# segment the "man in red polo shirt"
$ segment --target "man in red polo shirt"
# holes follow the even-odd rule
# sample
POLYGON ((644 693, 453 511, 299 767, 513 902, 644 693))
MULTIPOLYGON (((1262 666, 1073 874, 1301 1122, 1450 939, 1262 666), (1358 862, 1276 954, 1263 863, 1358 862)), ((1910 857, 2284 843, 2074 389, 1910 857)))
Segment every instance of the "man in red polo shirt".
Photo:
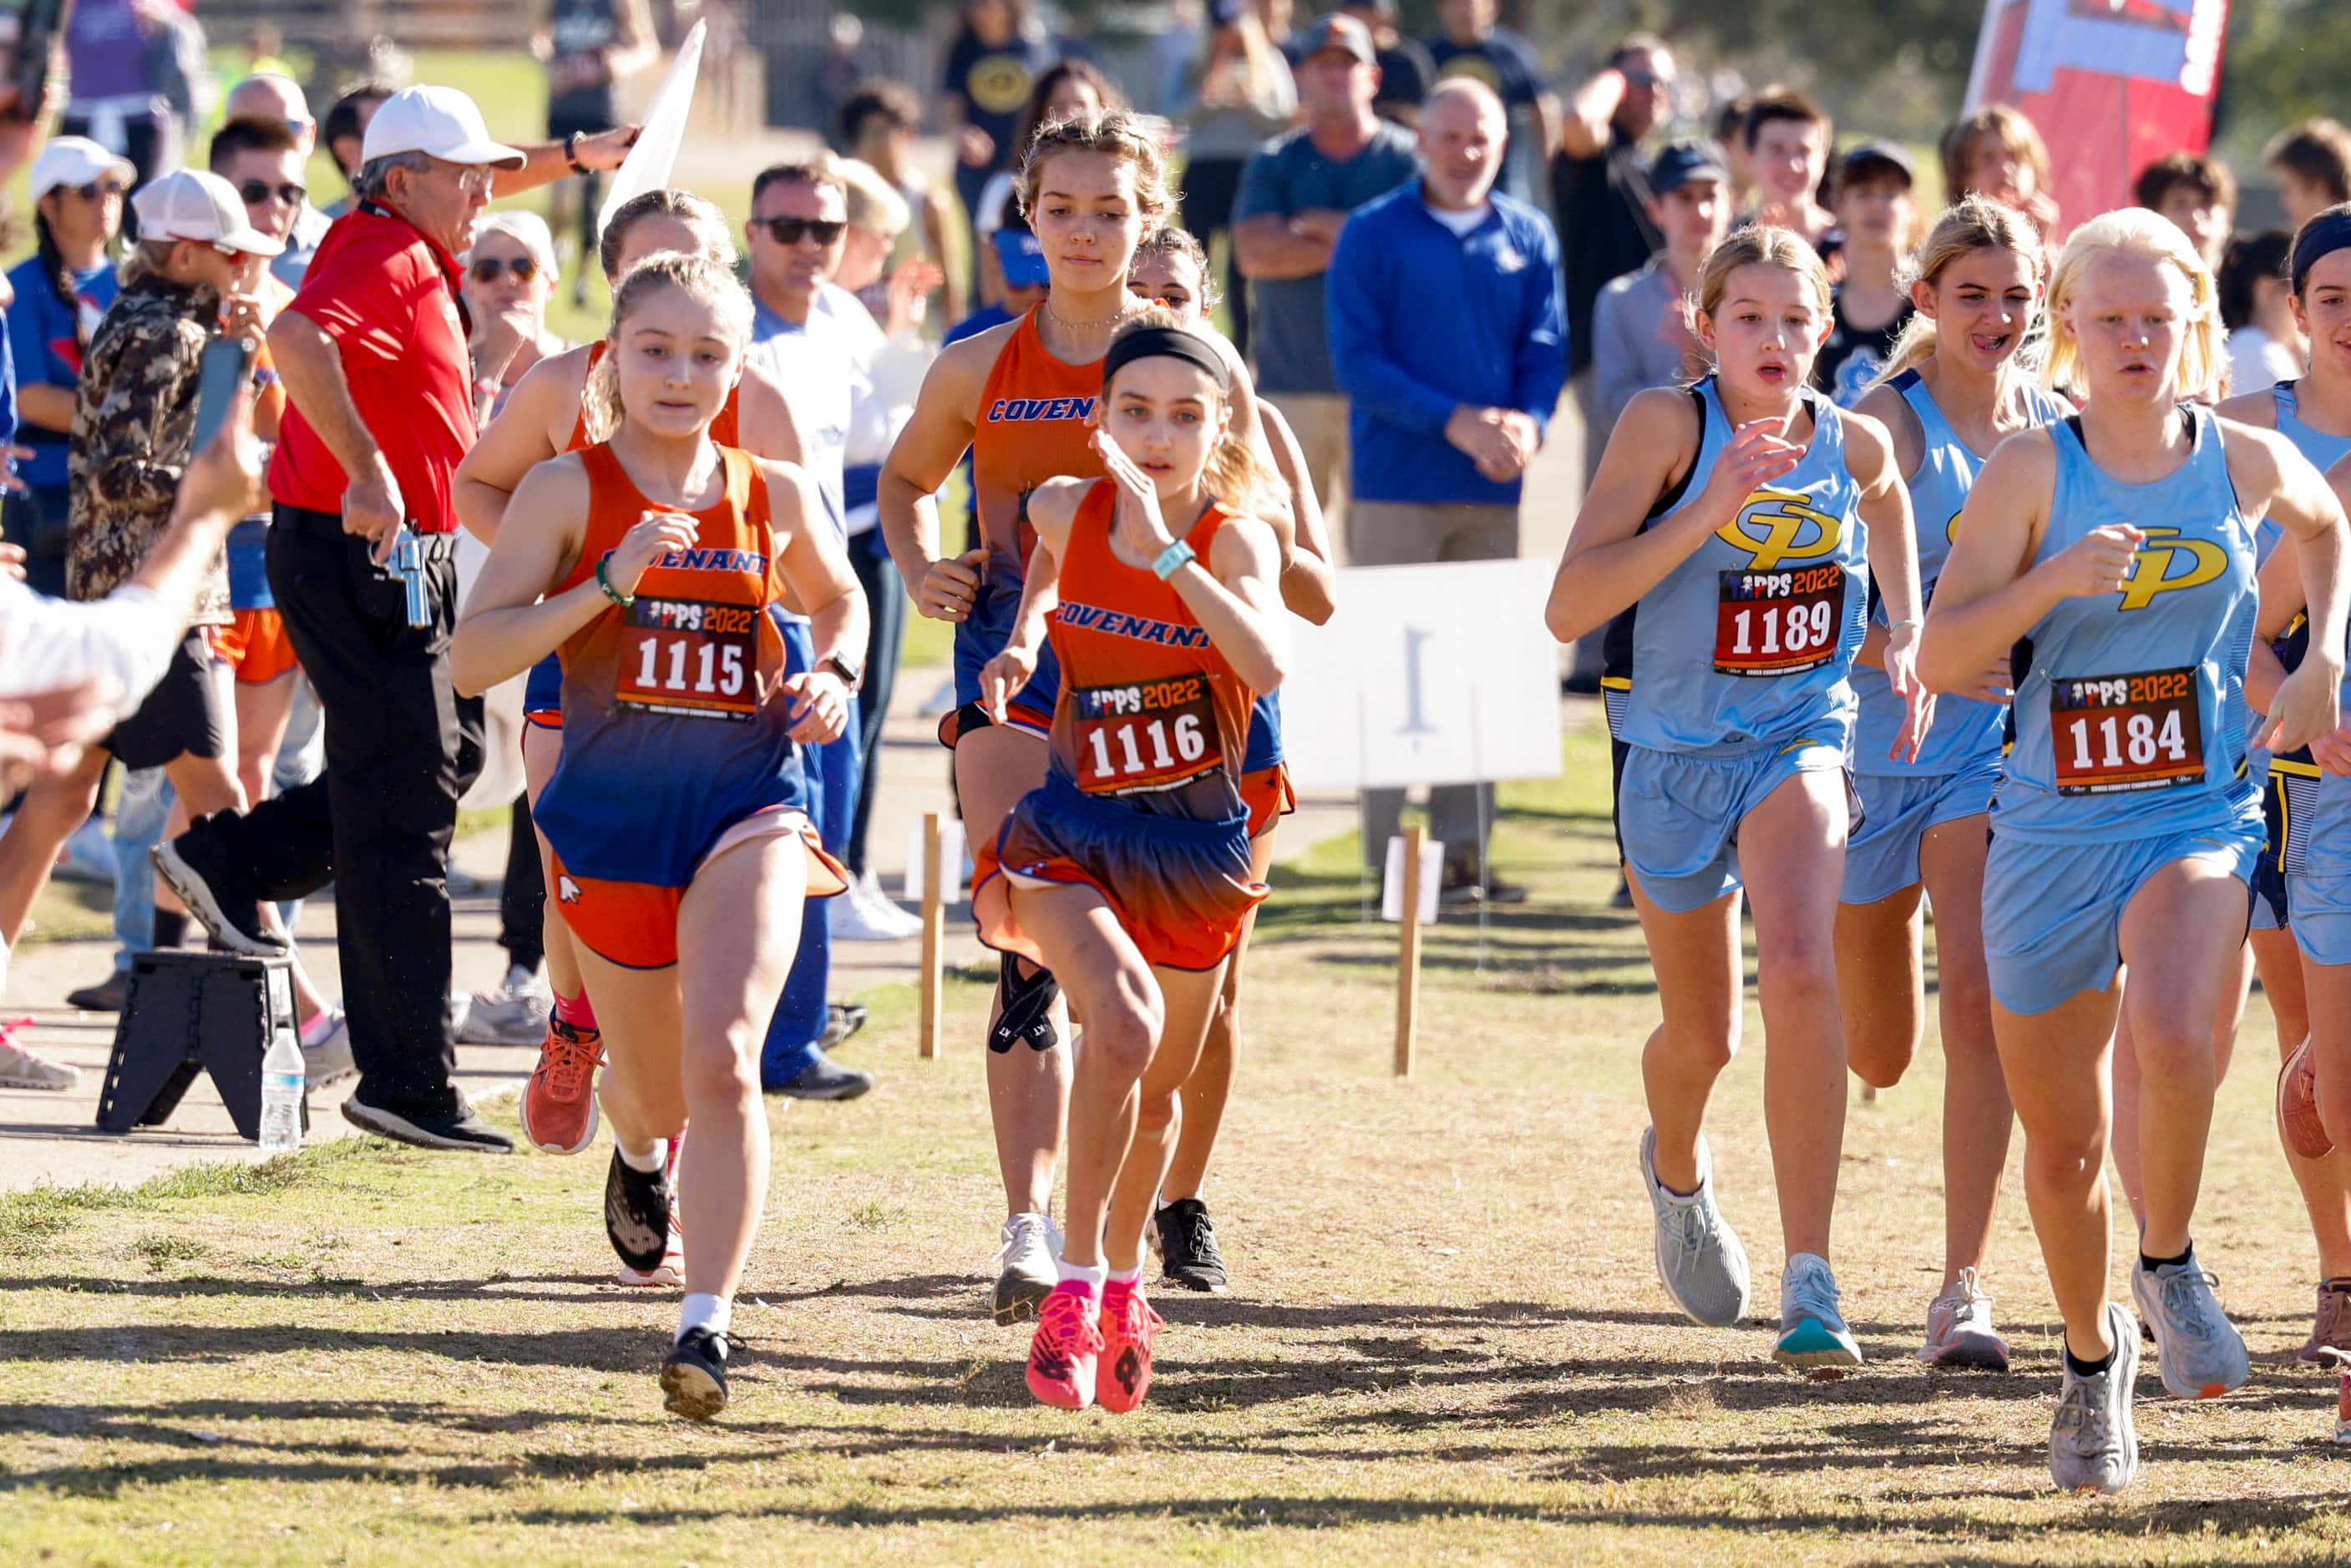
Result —
POLYGON ((455 1062, 444 1006, 452 978, 446 859, 460 794, 482 758, 481 705, 457 700, 448 680, 447 652, 456 606, 452 477, 519 340, 505 321, 469 322, 459 295, 457 262, 486 202, 578 170, 617 168, 634 133, 629 129, 520 151, 491 140, 475 103, 455 89, 419 86, 388 98, 366 128, 356 207, 326 234, 296 297, 271 326, 268 346, 289 398, 267 480, 275 505, 267 549, 268 577, 292 641, 324 709, 327 770, 319 780, 236 815, 216 814, 156 850, 157 867, 216 939, 233 950, 267 956, 286 947, 264 905, 335 883, 340 956, 352 1054, 362 1077, 343 1115, 363 1129, 425 1147, 507 1152, 511 1141, 474 1114, 450 1079, 455 1062), (403 536, 418 542, 424 625, 412 625, 408 589, 392 556, 403 536))

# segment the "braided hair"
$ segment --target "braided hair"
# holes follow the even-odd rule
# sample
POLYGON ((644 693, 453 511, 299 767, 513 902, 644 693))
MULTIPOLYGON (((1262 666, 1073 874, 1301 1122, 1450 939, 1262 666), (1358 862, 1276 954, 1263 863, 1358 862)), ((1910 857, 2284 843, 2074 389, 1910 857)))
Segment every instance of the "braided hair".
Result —
POLYGON ((78 292, 74 275, 55 238, 48 218, 37 203, 34 218, 38 259, 54 296, 71 324, 78 348, 86 352, 89 346, 89 334, 83 322, 78 292))

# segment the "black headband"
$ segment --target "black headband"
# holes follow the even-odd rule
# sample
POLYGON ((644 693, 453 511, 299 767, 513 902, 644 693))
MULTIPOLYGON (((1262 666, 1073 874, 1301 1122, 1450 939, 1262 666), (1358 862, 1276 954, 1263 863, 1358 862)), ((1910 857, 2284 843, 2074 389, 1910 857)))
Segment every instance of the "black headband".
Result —
POLYGON ((2297 297, 2303 295, 2308 275, 2317 261, 2336 251, 2351 246, 2351 212, 2337 211, 2314 221, 2304 229, 2292 254, 2290 274, 2292 293, 2297 297))
POLYGON ((1184 360, 1207 374, 1221 391, 1229 391, 1229 373, 1226 364, 1211 344, 1198 335, 1181 327, 1141 327, 1121 335, 1110 347, 1103 360, 1103 386, 1106 390, 1119 370, 1139 358, 1164 357, 1184 360))

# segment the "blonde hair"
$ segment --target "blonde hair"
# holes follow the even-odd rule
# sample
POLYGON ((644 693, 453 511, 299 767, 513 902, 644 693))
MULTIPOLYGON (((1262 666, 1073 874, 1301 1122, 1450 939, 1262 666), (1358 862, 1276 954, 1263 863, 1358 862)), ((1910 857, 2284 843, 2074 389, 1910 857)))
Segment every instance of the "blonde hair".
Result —
POLYGON ((862 161, 843 160, 839 164, 845 201, 846 222, 893 241, 911 224, 911 210, 904 197, 876 170, 862 161))
MULTIPOLYGON (((1223 432, 1210 451, 1201 473, 1201 487, 1234 514, 1253 514, 1266 497, 1280 493, 1280 481, 1271 474, 1237 421, 1228 417, 1223 432)), ((1180 331, 1197 337, 1216 352, 1210 333, 1195 330, 1166 307, 1153 306, 1126 319, 1111 337, 1112 347, 1133 334, 1148 329, 1180 331)), ((1228 386, 1219 391, 1220 405, 1229 414, 1233 405, 1228 386)), ((1106 382, 1102 391, 1106 401, 1111 389, 1106 382)))
POLYGON ((731 271, 738 260, 726 220, 716 204, 698 195, 679 189, 657 188, 634 196, 616 210, 599 241, 599 260, 607 280, 617 285, 627 233, 641 219, 657 216, 674 218, 695 233, 699 246, 698 254, 720 267, 731 271))
POLYGON ((1987 133, 1992 135, 2033 171, 2035 193, 2045 192, 2051 182, 2051 165, 2046 145, 2034 125, 2022 112, 2005 103, 1984 106, 1951 123, 1939 143, 1947 198, 1954 200, 1971 192, 1966 176, 1977 138, 1987 133))
MULTIPOLYGON (((1907 296, 1918 282, 1934 287, 1949 265, 1981 249, 2007 250, 2024 258, 2036 283, 2047 279, 2047 259, 2038 232, 2022 214, 1985 196, 1969 195, 1947 210, 1931 228, 1912 265, 1896 279, 1907 296)), ((1936 319, 1916 310, 1895 340, 1883 369, 1870 383, 1870 389, 1884 385, 1907 369, 1932 358, 1938 340, 1936 319)), ((2030 340, 2038 307, 2029 316, 2019 339, 2030 340)))
POLYGON ((2059 389, 2073 383, 2080 369, 2081 349, 2065 317, 2091 265, 2103 254, 2120 254, 2147 256, 2174 265, 2188 283, 2190 297, 2175 389, 2181 400, 2218 393, 2226 367, 2215 281, 2191 244, 2174 223, 2147 209, 2133 207, 2108 212, 2074 230, 2054 266, 2045 307, 2050 324, 2049 352, 2041 374, 2044 385, 2059 389))
POLYGON ((1042 123, 1025 150, 1014 187, 1020 214, 1033 223, 1038 179, 1045 163, 1057 154, 1069 151, 1086 151, 1110 156, 1133 167, 1135 201, 1145 220, 1145 232, 1155 229, 1174 202, 1159 140, 1141 116, 1122 109, 1081 111, 1042 123))
POLYGON ((1695 308, 1710 317, 1720 310, 1732 273, 1743 266, 1757 265, 1778 267, 1796 274, 1809 284, 1824 317, 1834 314, 1833 290, 1825 266, 1815 251, 1802 236, 1783 227, 1751 223, 1737 230, 1708 254, 1702 268, 1695 308))
POLYGON ((754 310, 750 297, 731 271, 704 256, 665 252, 653 254, 632 269, 614 287, 611 317, 605 341, 611 345, 599 359, 582 392, 581 410, 586 433, 592 443, 608 440, 624 416, 617 370, 620 334, 626 319, 659 291, 674 288, 711 307, 717 316, 720 331, 740 351, 749 344, 754 310))

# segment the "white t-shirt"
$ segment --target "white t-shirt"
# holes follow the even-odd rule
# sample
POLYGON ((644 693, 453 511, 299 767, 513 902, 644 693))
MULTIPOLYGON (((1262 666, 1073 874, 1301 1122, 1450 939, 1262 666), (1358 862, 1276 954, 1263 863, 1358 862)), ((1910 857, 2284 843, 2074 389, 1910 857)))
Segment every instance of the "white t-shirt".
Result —
POLYGON ((97 602, 70 602, 47 598, 14 577, 0 575, 0 699, 26 697, 97 680, 109 680, 118 691, 113 705, 118 717, 133 712, 163 675, 184 628, 158 619, 159 597, 147 587, 126 584, 97 602))
POLYGON ((805 326, 796 326, 759 303, 756 306, 754 337, 749 358, 782 388, 803 441, 805 466, 817 483, 834 527, 846 536, 842 504, 843 473, 859 403, 872 399, 872 364, 885 339, 865 306, 850 292, 828 282, 820 285, 805 326))
POLYGON ((976 234, 984 239, 1003 226, 1011 209, 1014 192, 1014 176, 1010 171, 997 171, 982 188, 973 216, 976 234))
POLYGON ((1442 209, 1424 202, 1424 206, 1429 214, 1458 237, 1465 237, 1482 223, 1492 212, 1492 204, 1490 201, 1480 202, 1476 208, 1466 210, 1442 209))
POLYGON ((2293 345, 2277 340, 2260 327, 2248 325, 2230 332, 2226 343, 2231 376, 2230 390, 2233 394, 2267 389, 2281 381, 2296 379, 2304 373, 2299 354, 2293 345))

